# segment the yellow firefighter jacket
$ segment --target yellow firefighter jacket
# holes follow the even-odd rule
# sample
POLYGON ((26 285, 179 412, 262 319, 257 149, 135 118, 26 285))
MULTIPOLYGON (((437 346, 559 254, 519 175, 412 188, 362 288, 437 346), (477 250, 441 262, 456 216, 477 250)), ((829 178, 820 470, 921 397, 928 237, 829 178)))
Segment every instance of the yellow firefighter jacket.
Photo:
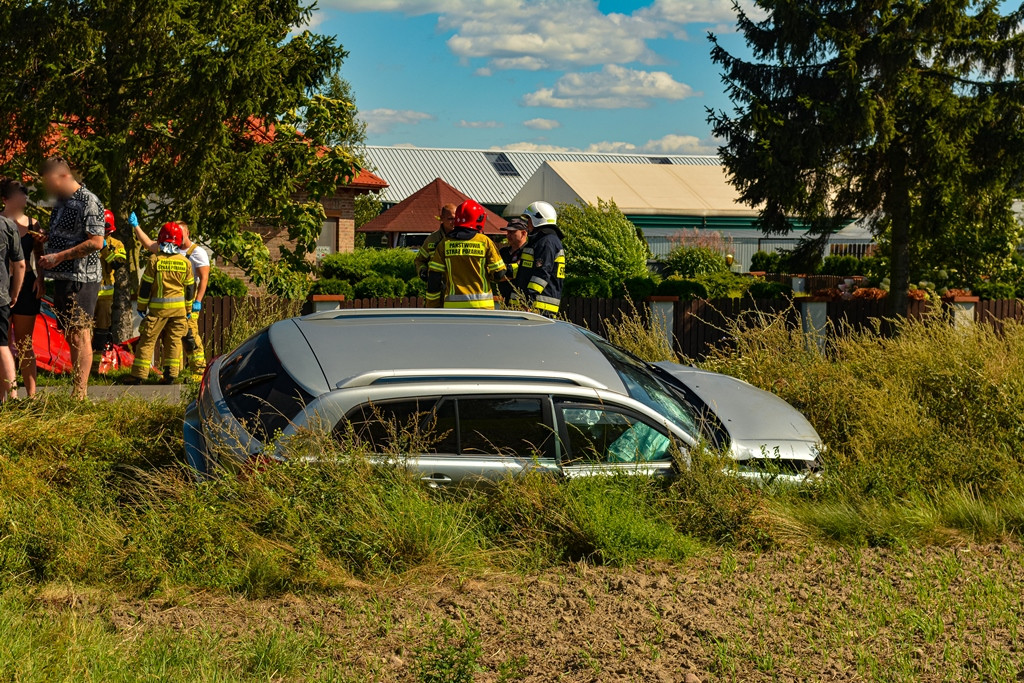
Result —
POLYGON ((100 252, 102 275, 101 288, 98 297, 113 297, 115 280, 115 271, 127 263, 127 255, 126 250, 122 242, 112 237, 106 237, 103 248, 100 252))
POLYGON ((190 316, 195 294, 195 279, 191 262, 181 253, 170 255, 162 253, 149 257, 141 283, 138 299, 138 310, 151 316, 165 318, 190 316))
POLYGON ((451 234, 439 243, 429 264, 429 274, 426 298, 428 307, 480 309, 494 309, 494 298, 491 283, 505 279, 506 267, 492 240, 476 231, 464 228, 456 228, 451 234))

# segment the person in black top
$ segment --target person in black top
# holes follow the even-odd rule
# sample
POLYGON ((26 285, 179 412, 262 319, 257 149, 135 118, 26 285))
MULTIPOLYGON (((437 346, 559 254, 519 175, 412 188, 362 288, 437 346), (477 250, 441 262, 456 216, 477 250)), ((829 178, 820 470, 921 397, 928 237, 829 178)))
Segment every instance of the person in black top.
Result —
POLYGON ((33 334, 36 318, 40 311, 41 300, 45 290, 44 279, 37 277, 36 261, 42 255, 43 243, 37 222, 24 214, 28 198, 28 191, 25 185, 15 180, 5 180, 0 185, 0 198, 3 202, 2 215, 16 224, 26 265, 26 270, 20 294, 11 310, 12 334, 11 346, 18 358, 23 384, 29 397, 33 397, 36 392, 37 369, 33 343, 33 334))
POLYGON ((16 372, 14 360, 9 344, 9 322, 11 305, 15 303, 19 297, 25 268, 24 259, 21 250, 21 244, 15 224, 5 217, 0 216, 0 404, 14 397, 16 386, 16 372))
POLYGON ((503 229, 506 234, 506 245, 500 249, 500 254, 508 270, 508 279, 499 283, 498 288, 499 292, 507 306, 511 300, 514 288, 514 283, 521 260, 523 249, 527 242, 530 225, 522 217, 517 217, 510 220, 503 229))

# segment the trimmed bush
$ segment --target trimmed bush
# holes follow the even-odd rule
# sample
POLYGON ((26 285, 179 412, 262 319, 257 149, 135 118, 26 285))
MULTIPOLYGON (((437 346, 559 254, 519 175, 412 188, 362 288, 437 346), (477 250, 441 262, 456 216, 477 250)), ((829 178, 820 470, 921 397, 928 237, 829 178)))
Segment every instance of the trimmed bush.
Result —
POLYGON ((350 299, 354 294, 354 288, 348 281, 333 278, 317 280, 313 285, 310 291, 311 295, 343 295, 350 299))
POLYGON ((214 266, 211 266, 206 294, 208 296, 225 297, 245 297, 248 293, 248 289, 245 283, 241 279, 230 276, 214 266))
POLYGON ((781 255, 777 252, 773 252, 757 251, 751 258, 750 271, 759 272, 774 273, 778 272, 781 261, 781 255))
POLYGON ((407 281, 416 275, 414 265, 415 253, 410 250, 398 248, 399 249, 360 249, 350 253, 336 253, 325 256, 321 262, 321 271, 323 278, 344 280, 354 284, 372 275, 384 275, 407 281))
POLYGON ((750 278, 738 276, 728 271, 715 273, 697 278, 707 289, 710 298, 715 298, 738 297, 743 295, 750 283, 750 278))
POLYGON ((356 298, 395 298, 405 296, 407 285, 405 281, 389 275, 371 275, 357 283, 354 287, 354 294, 356 298))
POLYGON ((748 287, 748 292, 751 297, 755 299, 773 299, 782 297, 791 296, 793 292, 792 288, 788 285, 776 282, 770 282, 762 280, 756 280, 748 287))
POLYGON ((849 277, 865 274, 865 269, 861 259, 851 255, 830 255, 824 259, 821 269, 820 274, 844 277, 849 277))
POLYGON ((597 205, 583 204, 560 205, 558 224, 564 234, 564 246, 566 253, 566 271, 568 278, 599 278, 614 287, 628 278, 644 276, 647 272, 648 247, 639 230, 623 215, 614 202, 599 200, 597 205))
POLYGON ((998 282, 979 282, 971 287, 972 293, 982 299, 991 300, 1013 299, 1018 297, 1014 285, 1008 283, 998 282))
POLYGON ((708 299, 708 292, 705 286, 701 282, 691 279, 686 279, 676 276, 672 276, 662 281, 657 288, 657 294, 663 296, 677 296, 684 300, 688 300, 701 298, 708 299))
POLYGON ((641 276, 637 277, 627 278, 623 286, 624 291, 627 296, 635 302, 641 302, 654 295, 660 282, 652 276, 641 276))
POLYGON ((406 291, 406 296, 411 297, 421 297, 425 296, 427 288, 426 282, 418 277, 408 279, 406 291))
POLYGON ((565 291, 567 296, 586 298, 612 298, 612 288, 608 281, 596 276, 592 277, 567 277, 565 284, 565 291))
POLYGON ((670 276, 675 275, 685 278, 696 278, 701 276, 724 272, 728 272, 729 269, 724 256, 719 252, 707 247, 677 247, 662 259, 664 266, 664 274, 670 276))

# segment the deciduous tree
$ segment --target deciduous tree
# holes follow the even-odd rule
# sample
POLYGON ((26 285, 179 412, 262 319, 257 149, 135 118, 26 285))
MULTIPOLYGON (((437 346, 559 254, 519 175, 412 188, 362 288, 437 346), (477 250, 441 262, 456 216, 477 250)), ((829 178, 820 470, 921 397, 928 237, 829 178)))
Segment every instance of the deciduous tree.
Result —
POLYGON ((319 200, 356 172, 355 158, 343 145, 359 128, 346 84, 336 76, 346 54, 333 38, 302 30, 313 10, 300 0, 11 0, 0 14, 0 60, 6 73, 0 98, 0 160, 6 160, 4 171, 31 175, 44 155, 57 148, 70 158, 92 190, 96 191, 118 218, 119 237, 135 245, 126 217, 134 210, 141 212, 144 225, 154 226, 170 219, 184 219, 218 255, 242 267, 255 283, 278 295, 295 296, 306 291, 311 252, 324 220, 319 200), (286 229, 295 246, 273 260, 259 235, 246 229, 253 223, 286 229))

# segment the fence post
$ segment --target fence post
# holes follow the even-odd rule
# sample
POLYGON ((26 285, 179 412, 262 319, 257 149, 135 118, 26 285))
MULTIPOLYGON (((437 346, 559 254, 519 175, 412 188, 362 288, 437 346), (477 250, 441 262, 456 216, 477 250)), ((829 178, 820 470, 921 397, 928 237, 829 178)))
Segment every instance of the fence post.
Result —
POLYGON ((810 297, 799 297, 794 300, 799 305, 802 331, 817 345, 819 351, 824 351, 828 324, 828 300, 824 298, 810 297))
POLYGON ((948 306, 949 312, 949 316, 954 327, 963 327, 975 323, 975 310, 981 298, 974 296, 956 296, 944 299, 944 303, 948 306))
POLYGON ((647 299, 650 311, 650 319, 653 326, 659 329, 670 348, 675 348, 674 330, 676 313, 675 308, 680 298, 676 296, 652 296, 647 299))
POLYGON ((314 294, 309 296, 308 303, 311 313, 315 313, 332 310, 336 310, 340 308, 340 304, 346 300, 345 295, 320 295, 314 294))

